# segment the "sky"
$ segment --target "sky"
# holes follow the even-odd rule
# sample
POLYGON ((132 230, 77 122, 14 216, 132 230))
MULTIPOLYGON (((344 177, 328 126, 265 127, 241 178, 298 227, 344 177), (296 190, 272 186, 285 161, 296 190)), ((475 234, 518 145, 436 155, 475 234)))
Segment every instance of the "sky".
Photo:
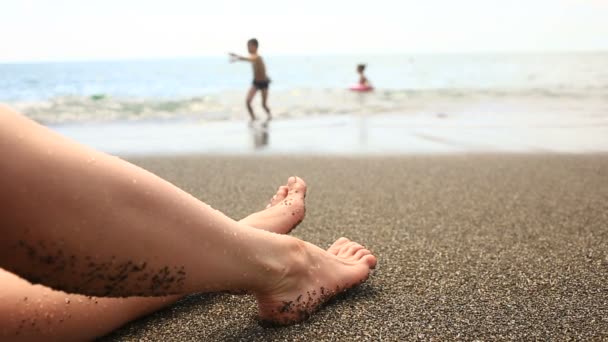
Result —
POLYGON ((439 53, 500 52, 608 50, 608 0, 314 0, 300 1, 278 0, 222 0, 218 1, 182 0, 163 1, 149 0, 0 0, 0 62, 190 57, 224 54, 231 51, 244 53, 246 40, 254 36, 260 40, 260 53, 268 55, 371 54, 404 53, 439 53))

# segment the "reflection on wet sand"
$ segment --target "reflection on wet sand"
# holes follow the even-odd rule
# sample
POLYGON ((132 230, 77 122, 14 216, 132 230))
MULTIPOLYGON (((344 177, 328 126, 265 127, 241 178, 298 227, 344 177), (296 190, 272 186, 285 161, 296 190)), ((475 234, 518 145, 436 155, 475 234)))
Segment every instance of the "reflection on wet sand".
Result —
POLYGON ((250 122, 249 126, 249 130, 253 141, 253 145, 254 149, 259 150, 257 149, 262 149, 268 145, 269 141, 269 124, 270 120, 266 120, 259 122, 250 122))

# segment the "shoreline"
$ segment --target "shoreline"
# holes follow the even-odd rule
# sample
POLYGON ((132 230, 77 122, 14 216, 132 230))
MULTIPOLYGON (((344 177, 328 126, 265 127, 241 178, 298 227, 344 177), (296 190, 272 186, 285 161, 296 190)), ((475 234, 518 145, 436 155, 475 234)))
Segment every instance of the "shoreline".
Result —
POLYGON ((251 124, 247 121, 202 121, 186 120, 74 124, 49 126, 54 130, 84 144, 108 153, 128 156, 209 154, 214 155, 279 155, 283 154, 314 155, 396 155, 490 153, 579 153, 583 154, 608 152, 608 120, 601 116, 585 115, 575 119, 570 116, 548 113, 534 115, 516 114, 509 115, 472 113, 466 114, 436 114, 422 113, 406 115, 388 113, 369 115, 331 115, 273 120, 269 122, 257 121, 251 124))

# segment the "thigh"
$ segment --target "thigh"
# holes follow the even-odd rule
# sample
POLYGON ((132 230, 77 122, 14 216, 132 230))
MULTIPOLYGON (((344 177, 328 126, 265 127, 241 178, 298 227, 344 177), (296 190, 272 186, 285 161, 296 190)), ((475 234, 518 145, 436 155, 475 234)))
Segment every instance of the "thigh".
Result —
POLYGON ((257 88, 255 86, 251 86, 247 94, 247 101, 249 102, 253 99, 257 92, 257 88))
POLYGON ((265 88, 261 90, 262 98, 263 103, 266 103, 268 96, 268 91, 269 89, 267 88, 265 88))

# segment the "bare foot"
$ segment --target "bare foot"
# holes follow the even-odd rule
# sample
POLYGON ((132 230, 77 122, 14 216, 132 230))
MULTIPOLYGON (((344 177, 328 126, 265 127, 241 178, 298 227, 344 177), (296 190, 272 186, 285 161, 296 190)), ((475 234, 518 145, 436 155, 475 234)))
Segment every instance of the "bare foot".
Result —
POLYGON ((305 206, 306 184, 300 177, 290 177, 286 185, 279 187, 276 194, 272 198, 267 206, 264 210, 254 213, 239 221, 252 227, 280 234, 287 234, 292 230, 304 219, 305 213, 305 206))
POLYGON ((326 251, 303 241, 299 241, 294 264, 285 271, 281 278, 264 293, 256 293, 261 323, 284 325, 295 323, 306 319, 331 298, 340 293, 365 281, 368 277, 370 272, 376 265, 377 259, 371 252, 364 247, 345 238, 340 238, 326 251))

